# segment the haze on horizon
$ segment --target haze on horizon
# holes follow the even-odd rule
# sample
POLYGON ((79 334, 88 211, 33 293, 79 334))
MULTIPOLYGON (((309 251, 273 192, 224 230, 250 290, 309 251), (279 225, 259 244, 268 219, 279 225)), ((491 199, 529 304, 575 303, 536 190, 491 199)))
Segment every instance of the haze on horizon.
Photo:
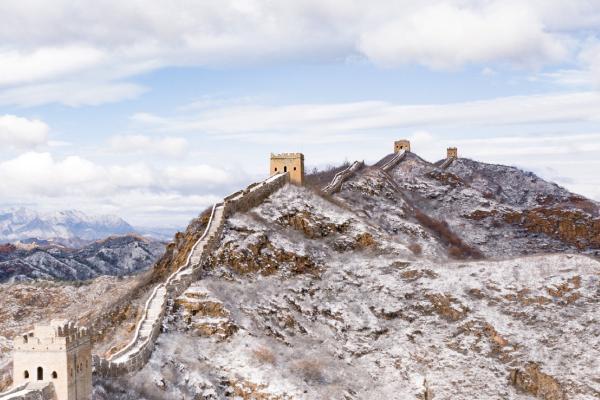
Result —
POLYGON ((160 227, 181 226, 222 196, 266 175, 269 152, 303 151, 308 168, 358 159, 373 162, 389 153, 394 139, 409 138, 414 152, 431 161, 444 157, 446 146, 457 146, 461 156, 481 161, 519 166, 581 194, 600 201, 600 22, 600 2, 589 0, 485 0, 372 1, 298 0, 293 2, 245 1, 116 1, 88 2, 13 0, 0 3, 0 190, 3 195, 0 208, 20 206, 49 210, 73 208, 94 214, 114 213, 139 226, 160 227))

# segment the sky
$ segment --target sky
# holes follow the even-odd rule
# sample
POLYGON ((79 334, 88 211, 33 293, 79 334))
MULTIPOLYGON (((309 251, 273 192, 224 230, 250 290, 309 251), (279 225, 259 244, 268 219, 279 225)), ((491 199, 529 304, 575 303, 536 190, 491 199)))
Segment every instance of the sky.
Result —
POLYGON ((394 139, 409 138, 414 152, 432 162, 444 158, 446 147, 457 146, 461 156, 487 162, 518 166, 595 200, 600 200, 600 0, 368 0, 205 0, 201 1, 107 0, 86 1, 4 0, 0 6, 0 208, 25 207, 42 210, 78 209, 91 214, 116 214, 138 227, 177 228, 228 193, 267 176, 270 152, 303 152, 308 170, 355 160, 374 162, 391 152, 394 139))

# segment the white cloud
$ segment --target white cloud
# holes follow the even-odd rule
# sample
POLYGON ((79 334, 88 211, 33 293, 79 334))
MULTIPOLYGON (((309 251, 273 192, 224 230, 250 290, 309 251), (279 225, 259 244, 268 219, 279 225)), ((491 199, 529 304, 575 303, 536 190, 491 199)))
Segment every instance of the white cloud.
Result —
POLYGON ((141 123, 143 128, 161 132, 186 132, 259 143, 333 143, 343 140, 359 139, 378 130, 414 127, 424 128, 434 126, 475 126, 567 122, 599 121, 600 93, 592 92, 574 93, 504 97, 495 99, 445 104, 421 105, 404 105, 378 101, 331 104, 308 104, 277 106, 240 106, 215 108, 172 118, 143 114, 143 118, 134 118, 136 122, 141 123))
POLYGON ((166 181, 166 185, 170 187, 185 188, 192 188, 201 185, 213 184, 213 185, 231 181, 233 177, 228 173, 220 169, 207 165, 196 165, 192 166, 175 166, 167 167, 164 171, 164 177, 166 181))
POLYGON ((89 47, 69 46, 55 48, 51 47, 44 47, 36 49, 26 53, 13 50, 0 51, 0 86, 9 84, 13 85, 15 84, 31 82, 55 78, 76 72, 76 71, 92 67, 105 60, 106 56, 98 49, 89 47))
POLYGON ((112 150, 118 152, 144 154, 150 153, 170 157, 181 157, 188 151, 188 142, 185 138, 177 137, 171 137, 155 138, 143 135, 119 135, 110 138, 109 142, 112 150))
POLYGON ((422 64, 434 68, 454 68, 470 63, 483 63, 497 60, 519 65, 536 66, 563 59, 567 54, 567 50, 560 37, 545 32, 544 27, 538 16, 524 3, 502 2, 483 2, 481 7, 467 7, 457 2, 435 2, 408 13, 389 20, 377 28, 363 33, 358 46, 371 60, 386 66, 393 66, 410 63, 422 64))
POLYGON ((16 105, 26 107, 36 106, 51 103, 62 103, 66 105, 75 107, 89 105, 96 105, 124 100, 134 98, 148 90, 140 85, 122 82, 83 81, 58 81, 53 82, 12 87, 4 90, 0 90, 0 105, 16 105))
POLYGON ((114 164, 100 164, 79 156, 70 156, 59 158, 47 152, 26 152, 14 158, 0 162, 0 191, 3 195, 2 206, 30 204, 50 209, 76 208, 95 213, 109 212, 124 216, 136 223, 147 225, 184 225, 192 215, 199 213, 205 207, 220 198, 211 192, 226 194, 242 186, 245 176, 234 175, 217 167, 204 164, 179 164, 164 168, 160 166, 139 162, 122 165, 114 164))
POLYGON ((600 18, 600 3, 587 1, 533 0, 529 2, 506 0, 431 0, 426 2, 418 0, 357 2, 349 0, 299 0, 292 2, 207 0, 202 2, 137 0, 127 1, 107 0, 99 7, 87 2, 24 0, 0 2, 0 84, 6 87, 0 91, 0 104, 35 105, 56 102, 72 105, 99 104, 139 96, 145 89, 126 80, 141 73, 169 66, 204 66, 243 65, 295 60, 315 62, 335 62, 362 57, 383 65, 420 64, 435 68, 454 68, 469 64, 504 64, 534 66, 561 61, 581 36, 584 29, 596 29, 600 18))
POLYGON ((12 115, 4 115, 0 117, 0 146, 15 147, 25 148, 38 146, 46 143, 48 139, 49 128, 47 124, 37 119, 32 120, 12 115))
POLYGON ((0 193, 16 193, 21 196, 53 196, 76 195, 85 197, 106 196, 130 190, 179 191, 189 192, 190 188, 202 191, 207 189, 231 183, 234 177, 219 168, 206 165, 183 165, 164 169, 151 167, 142 162, 124 165, 106 165, 98 164, 79 156, 70 156, 57 160, 51 153, 27 152, 15 158, 0 162, 0 193))

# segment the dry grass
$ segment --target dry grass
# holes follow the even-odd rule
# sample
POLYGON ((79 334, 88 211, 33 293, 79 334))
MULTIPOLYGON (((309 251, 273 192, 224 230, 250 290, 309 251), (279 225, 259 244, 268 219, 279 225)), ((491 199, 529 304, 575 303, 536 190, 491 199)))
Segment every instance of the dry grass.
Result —
POLYGON ((275 355, 272 350, 264 346, 261 346, 254 350, 253 353, 256 359, 262 364, 269 364, 273 365, 276 363, 276 359, 275 355))

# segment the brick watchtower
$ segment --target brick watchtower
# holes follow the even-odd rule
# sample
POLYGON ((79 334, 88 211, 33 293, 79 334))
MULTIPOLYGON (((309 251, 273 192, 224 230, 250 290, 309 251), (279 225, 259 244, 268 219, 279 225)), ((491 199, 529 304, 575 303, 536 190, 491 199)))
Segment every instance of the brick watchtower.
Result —
POLYGON ((447 158, 457 158, 458 156, 458 151, 456 147, 450 147, 448 148, 447 149, 447 158))
POLYGON ((51 382, 54 386, 57 400, 91 400, 92 388, 92 367, 91 344, 87 329, 78 327, 71 322, 63 320, 53 320, 47 325, 35 325, 34 330, 14 338, 13 367, 13 387, 34 382, 40 383, 51 382))
POLYGON ((303 185, 304 181, 304 157, 302 153, 289 153, 275 154, 271 153, 270 162, 270 176, 283 172, 289 173, 291 183, 299 185, 303 185))
POLYGON ((394 153, 398 153, 401 151, 405 151, 410 152, 411 149, 409 140, 402 139, 394 142, 394 153))

